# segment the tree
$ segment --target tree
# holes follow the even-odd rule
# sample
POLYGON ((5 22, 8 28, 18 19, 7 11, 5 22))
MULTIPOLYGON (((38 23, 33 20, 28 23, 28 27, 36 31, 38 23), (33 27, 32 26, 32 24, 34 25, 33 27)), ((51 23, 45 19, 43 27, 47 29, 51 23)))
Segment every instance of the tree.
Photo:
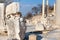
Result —
POLYGON ((33 7, 32 9, 32 13, 33 12, 37 14, 38 12, 38 8, 37 7, 33 7))
POLYGON ((31 12, 28 12, 26 16, 27 19, 31 18, 33 16, 31 12))
POLYGON ((54 10, 54 6, 49 6, 49 10, 54 10))
POLYGON ((42 13, 42 4, 38 4, 37 6, 32 8, 32 12, 36 13, 34 14, 42 13))
POLYGON ((49 11, 50 13, 54 10, 54 6, 49 6, 49 11))
POLYGON ((41 14, 42 12, 42 4, 38 4, 38 9, 41 14))

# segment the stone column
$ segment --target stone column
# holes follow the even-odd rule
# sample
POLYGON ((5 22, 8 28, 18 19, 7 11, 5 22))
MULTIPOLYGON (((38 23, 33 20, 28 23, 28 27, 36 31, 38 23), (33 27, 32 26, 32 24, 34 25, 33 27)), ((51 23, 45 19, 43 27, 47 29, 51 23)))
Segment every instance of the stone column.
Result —
POLYGON ((56 24, 60 26, 60 6, 59 3, 60 5, 60 0, 56 0, 56 24))
POLYGON ((44 13, 45 7, 45 0, 43 0, 42 7, 42 17, 44 17, 44 13))
POLYGON ((46 0, 46 5, 48 5, 48 0, 46 0))
POLYGON ((56 9, 56 3, 54 3, 54 14, 52 15, 55 15, 56 9))
POLYGON ((48 0, 46 0, 46 10, 45 8, 46 12, 46 18, 48 15, 48 0))
MULTIPOLYGON (((13 16, 9 19, 7 19, 7 24, 8 26, 7 25, 8 29, 7 27, 8 31, 8 36, 12 38, 16 38, 15 35, 16 35, 16 31, 17 31, 19 30, 15 29, 15 24, 16 22, 14 18, 16 16, 13 16)), ((19 2, 14 2, 12 3, 8 5, 7 4, 6 11, 6 19, 7 17, 7 15, 12 14, 13 12, 13 14, 17 12, 19 12, 19 7, 20 9, 19 4, 19 2)), ((16 25, 17 27, 17 24, 16 25)))
POLYGON ((5 7, 4 3, 0 3, 0 30, 4 30, 4 7, 5 7))

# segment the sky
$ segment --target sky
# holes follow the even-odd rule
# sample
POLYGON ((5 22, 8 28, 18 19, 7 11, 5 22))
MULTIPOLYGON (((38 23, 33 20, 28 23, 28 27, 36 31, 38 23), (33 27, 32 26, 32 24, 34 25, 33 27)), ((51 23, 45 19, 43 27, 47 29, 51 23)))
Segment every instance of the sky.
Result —
MULTIPOLYGON (((14 0, 17 1, 20 3, 20 13, 21 11, 24 17, 28 12, 30 12, 32 7, 39 5, 37 4, 42 4, 42 0, 14 0)), ((49 5, 53 5, 55 2, 55 0, 49 0, 49 5)))

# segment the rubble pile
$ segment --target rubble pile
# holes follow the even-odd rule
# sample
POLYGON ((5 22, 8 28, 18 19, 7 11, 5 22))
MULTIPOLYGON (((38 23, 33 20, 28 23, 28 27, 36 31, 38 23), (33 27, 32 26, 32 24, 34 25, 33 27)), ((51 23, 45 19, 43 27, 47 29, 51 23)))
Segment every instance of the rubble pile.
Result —
POLYGON ((40 30, 40 31, 45 29, 46 30, 51 30, 55 29, 54 24, 56 27, 55 22, 55 15, 52 14, 52 13, 48 13, 50 14, 45 18, 41 18, 43 17, 40 15, 33 16, 31 19, 27 19, 28 22, 26 22, 32 25, 35 25, 36 30, 40 30))

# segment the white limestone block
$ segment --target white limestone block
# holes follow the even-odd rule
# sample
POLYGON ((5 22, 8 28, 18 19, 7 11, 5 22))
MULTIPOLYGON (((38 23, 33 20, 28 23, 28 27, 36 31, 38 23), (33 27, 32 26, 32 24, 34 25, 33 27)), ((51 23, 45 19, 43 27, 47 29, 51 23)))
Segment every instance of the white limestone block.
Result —
POLYGON ((14 21, 13 17, 7 20, 6 21, 7 29, 8 33, 8 37, 11 38, 15 38, 15 32, 14 21))
POLYGON ((44 29, 44 28, 43 24, 39 23, 38 23, 35 28, 37 31, 43 31, 44 29))
POLYGON ((13 13, 19 12, 20 8, 20 6, 19 2, 12 2, 11 4, 7 5, 6 10, 6 15, 13 13))
POLYGON ((60 0, 56 0, 56 24, 59 25, 60 25, 60 17, 59 19, 60 15, 60 4, 59 6, 60 0))
POLYGON ((5 7, 4 3, 0 3, 0 29, 3 30, 4 28, 4 7, 5 7))

